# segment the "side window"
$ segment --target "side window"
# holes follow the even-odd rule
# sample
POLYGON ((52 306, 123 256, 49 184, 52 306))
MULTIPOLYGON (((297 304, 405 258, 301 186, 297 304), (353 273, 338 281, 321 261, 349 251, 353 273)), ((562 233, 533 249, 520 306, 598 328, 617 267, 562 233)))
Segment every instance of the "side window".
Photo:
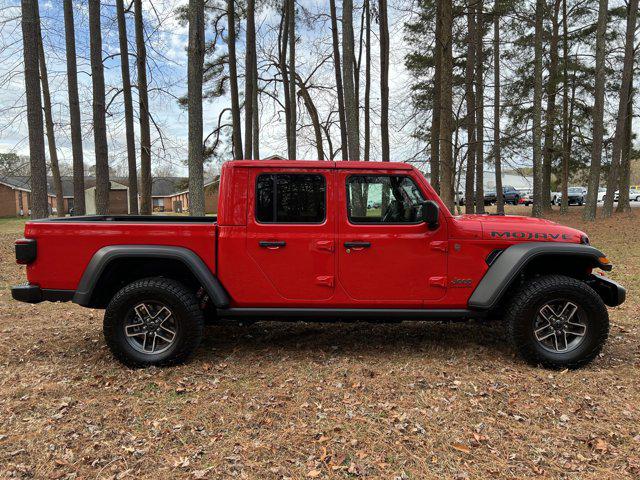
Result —
POLYGON ((256 182, 256 220, 261 223, 321 223, 325 220, 326 208, 326 180, 324 176, 319 174, 260 174, 256 182))
POLYGON ((377 176, 363 175, 351 176, 347 179, 347 210, 349 221, 353 223, 420 223, 422 215, 422 204, 425 199, 421 191, 412 179, 406 176, 397 176, 383 175, 377 176))

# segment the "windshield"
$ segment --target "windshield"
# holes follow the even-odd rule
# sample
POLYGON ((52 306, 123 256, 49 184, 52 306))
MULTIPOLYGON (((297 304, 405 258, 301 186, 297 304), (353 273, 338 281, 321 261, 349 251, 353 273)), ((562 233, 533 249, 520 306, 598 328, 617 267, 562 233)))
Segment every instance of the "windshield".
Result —
POLYGON ((582 188, 578 187, 571 187, 573 188, 569 188, 568 191, 570 193, 582 193, 582 188))

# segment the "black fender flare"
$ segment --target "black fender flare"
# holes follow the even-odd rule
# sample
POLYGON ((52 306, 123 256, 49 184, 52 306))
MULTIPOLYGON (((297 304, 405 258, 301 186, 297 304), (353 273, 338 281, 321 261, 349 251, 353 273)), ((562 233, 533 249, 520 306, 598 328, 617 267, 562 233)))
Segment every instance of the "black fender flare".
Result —
POLYGON ((108 265, 116 259, 130 258, 168 259, 180 261, 189 269, 205 290, 217 308, 228 308, 230 301, 229 296, 219 280, 213 274, 201 258, 194 252, 184 247, 170 246, 138 245, 114 245, 103 247, 95 253, 87 266, 75 291, 72 301, 83 306, 90 306, 91 299, 96 285, 108 265))
POLYGON ((526 242, 513 245, 504 250, 495 260, 475 289, 468 302, 469 309, 488 310, 496 307, 509 287, 526 266, 530 262, 537 257, 546 256, 580 257, 586 259, 592 266, 608 271, 612 269, 611 263, 602 263, 601 258, 605 256, 601 251, 589 245, 554 242, 526 242))

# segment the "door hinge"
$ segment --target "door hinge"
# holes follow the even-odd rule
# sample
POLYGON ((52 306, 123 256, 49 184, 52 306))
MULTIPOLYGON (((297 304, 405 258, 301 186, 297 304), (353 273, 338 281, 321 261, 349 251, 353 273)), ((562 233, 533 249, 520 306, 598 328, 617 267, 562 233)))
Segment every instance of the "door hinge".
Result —
POLYGON ((330 275, 324 275, 322 276, 317 276, 316 279, 316 284, 323 286, 332 287, 334 286, 334 276, 330 275))
POLYGON ((316 242, 316 247, 318 250, 322 250, 332 252, 334 251, 334 242, 331 240, 322 240, 316 242))
POLYGON ((436 250, 444 252, 448 252, 448 241, 434 241, 430 242, 430 247, 432 250, 436 250))
POLYGON ((448 287, 447 286, 447 277, 445 276, 438 276, 434 277, 430 277, 429 280, 429 285, 433 287, 444 288, 448 287))

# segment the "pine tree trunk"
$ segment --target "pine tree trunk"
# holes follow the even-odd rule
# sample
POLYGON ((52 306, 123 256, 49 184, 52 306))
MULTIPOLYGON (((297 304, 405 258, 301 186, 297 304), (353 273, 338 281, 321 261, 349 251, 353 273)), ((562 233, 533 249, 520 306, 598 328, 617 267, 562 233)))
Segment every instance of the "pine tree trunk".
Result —
MULTIPOLYGON (((485 213, 484 202, 484 46, 483 42, 484 36, 484 16, 483 12, 484 4, 484 0, 478 0, 476 4, 477 11, 476 28, 476 98, 476 160, 476 189, 475 193, 476 197, 476 213, 485 213)), ((497 196, 503 195, 501 191, 497 191, 497 196)))
POLYGON ((296 142, 297 133, 296 129, 297 123, 297 114, 296 83, 296 54, 295 49, 296 45, 295 22, 296 10, 295 0, 289 0, 288 30, 289 48, 289 70, 290 80, 289 84, 290 112, 290 120, 291 124, 289 132, 288 145, 288 150, 289 158, 293 160, 297 158, 297 140, 296 142))
POLYGON ((618 204, 616 212, 620 213, 630 211, 631 209, 629 192, 630 188, 630 168, 631 158, 630 158, 632 139, 632 126, 633 116, 632 112, 633 104, 633 78, 630 86, 630 90, 627 107, 624 136, 623 144, 621 150, 621 165, 620 169, 619 198, 618 204))
POLYGON ((532 215, 535 217, 541 217, 543 212, 542 198, 543 178, 543 173, 541 153, 541 140, 542 130, 541 125, 542 103, 542 47, 544 0, 536 0, 535 20, 534 59, 534 90, 533 113, 533 204, 532 215))
POLYGON ((73 4, 72 0, 64 0, 63 4, 64 14, 67 72, 70 120, 71 139, 73 163, 73 186, 74 196, 73 215, 77 216, 85 214, 85 197, 83 151, 82 144, 81 119, 80 114, 78 89, 75 38, 75 30, 73 14, 73 4))
POLYGON ((248 160, 253 158, 253 115, 254 107, 253 103, 254 97, 253 91, 255 87, 253 72, 253 66, 255 53, 255 0, 247 0, 246 44, 245 63, 245 130, 245 143, 244 152, 248 160))
POLYGON ((389 34, 387 14, 387 0, 379 0, 380 45, 381 91, 381 129, 382 161, 390 161, 389 126, 389 34))
POLYGON ((140 151, 140 213, 144 215, 150 215, 152 212, 151 197, 152 188, 151 167, 151 151, 150 128, 146 58, 146 51, 142 11, 142 0, 135 0, 135 13, 134 17, 137 57, 138 90, 139 96, 139 115, 140 137, 141 146, 140 151))
POLYGON ((93 125, 94 135, 96 171, 96 187, 95 196, 96 214, 105 215, 109 213, 109 193, 110 189, 107 140, 106 131, 105 85, 102 58, 102 40, 100 18, 100 0, 89 0, 90 55, 93 90, 93 125))
POLYGON ((64 199, 56 146, 51 100, 45 56, 39 13, 37 10, 37 24, 38 34, 37 34, 40 75, 46 133, 49 151, 49 157, 54 189, 56 197, 56 208, 58 217, 64 217, 66 212, 64 210, 64 199))
POLYGON ((346 122, 348 149, 348 156, 349 160, 360 160, 360 146, 357 103, 355 96, 354 75, 354 43, 353 20, 353 0, 343 0, 343 6, 342 28, 343 34, 342 38, 343 42, 343 70, 344 92, 346 122))
MULTIPOLYGON (((203 124, 202 91, 205 34, 204 27, 204 0, 189 0, 189 34, 188 57, 188 160, 189 208, 191 215, 204 216, 203 141, 203 124)), ((251 138, 251 116, 249 116, 249 127, 245 136, 251 138)), ((246 151, 251 152, 251 144, 246 151)))
POLYGON ((608 0, 599 0, 599 6, 596 36, 595 90, 594 96, 593 119, 593 134, 590 172, 587 190, 587 198, 585 207, 583 211, 583 219, 587 221, 593 221, 596 217, 598 187, 600 183, 600 176, 603 140, 604 95, 606 78, 605 65, 605 53, 606 32, 608 13, 608 0))
POLYGON ((563 141, 562 164, 561 204, 560 211, 562 215, 568 214, 568 185, 570 152, 569 141, 570 136, 569 111, 569 91, 568 68, 569 57, 568 34, 568 17, 567 0, 563 0, 563 98, 563 141))
POLYGON ((366 31, 365 38, 365 54, 366 68, 365 72, 364 113, 364 161, 370 161, 370 139, 371 135, 370 128, 370 102, 371 80, 371 11, 370 0, 365 0, 364 4, 365 12, 365 27, 366 31))
POLYGON ((440 0, 442 4, 442 34, 439 40, 442 51, 441 94, 440 133, 440 151, 441 173, 440 198, 453 214, 455 208, 453 187, 454 183, 454 170, 452 146, 452 79, 453 67, 452 44, 452 0, 440 0))
MULTIPOLYGON (((496 192, 503 192, 502 186, 501 143, 501 129, 500 116, 501 112, 500 65, 500 29, 499 0, 495 0, 494 9, 494 91, 494 125, 493 138, 494 144, 493 148, 494 152, 494 162, 495 174, 496 192)), ((497 195, 497 213, 504 214, 504 199, 502 195, 497 195)))
POLYGON ((285 0, 283 3, 283 8, 279 32, 279 67, 282 77, 283 85, 284 101, 285 121, 287 145, 287 149, 289 149, 289 142, 291 126, 291 118, 290 103, 291 101, 289 93, 290 92, 289 83, 291 80, 289 76, 287 65, 288 36, 289 28, 289 23, 288 19, 289 13, 289 1, 285 0))
POLYGON ((332 40, 334 63, 334 68, 336 80, 336 84, 338 107, 339 121, 341 141, 341 151, 343 160, 348 159, 348 141, 346 125, 346 119, 344 99, 344 89, 342 79, 338 29, 337 14, 335 0, 330 0, 330 10, 332 34, 332 40))
POLYGON ((554 5, 552 23, 552 32, 549 47, 550 53, 549 74, 546 87, 547 101, 547 107, 545 115, 545 133, 543 155, 543 175, 542 198, 543 211, 548 212, 552 211, 551 204, 551 182, 552 162, 554 154, 554 137, 556 122, 556 100, 558 81, 558 66, 559 56, 558 52, 559 36, 559 13, 561 0, 554 0, 554 5))
POLYGON ((253 132, 252 130, 253 138, 253 146, 254 152, 253 159, 260 159, 259 136, 259 110, 258 106, 259 86, 258 80, 257 59, 257 51, 253 58, 254 62, 253 67, 254 86, 253 93, 253 132))
POLYGON ((134 120, 129 63, 128 40, 124 7, 124 0, 116 0, 117 18, 118 23, 122 81, 125 116, 125 125, 127 149, 129 194, 129 214, 138 215, 138 189, 137 170, 135 146, 134 120))
POLYGON ((474 85, 475 55, 476 48, 475 15, 473 4, 475 0, 467 0, 467 54, 465 75, 466 103, 466 126, 468 142, 466 171, 465 182, 465 213, 469 214, 474 213, 475 195, 475 170, 476 148, 475 100, 474 85))
MULTIPOLYGON (((611 167, 607 179, 607 192, 602 211, 603 218, 611 217, 613 211, 614 195, 618 185, 620 160, 621 152, 623 147, 627 117, 628 100, 631 93, 631 86, 633 74, 634 60, 634 45, 636 25, 636 20, 638 8, 638 0, 630 0, 628 5, 627 16, 627 21, 625 41, 625 51, 622 78, 619 97, 618 113, 612 151, 611 167)), ((619 201, 623 202, 623 190, 620 186, 619 201)), ((625 192, 626 198, 628 204, 628 187, 625 192)))
POLYGON ((244 159, 241 132, 241 119, 239 96, 237 68, 235 17, 235 7, 234 0, 227 0, 228 39, 229 57, 229 73, 232 113, 232 134, 233 154, 235 159, 244 159))
POLYGON ((442 49, 438 40, 442 37, 442 0, 436 0, 435 39, 434 66, 433 95, 434 99, 433 104, 432 119, 430 137, 431 142, 430 149, 430 184, 439 195, 440 193, 440 122, 441 100, 441 83, 442 61, 442 49))
POLYGON ((23 41, 24 74, 27 110, 27 121, 29 136, 30 171, 31 187, 30 206, 32 219, 44 218, 48 217, 47 186, 44 138, 44 131, 39 74, 38 45, 38 20, 37 15, 38 5, 36 0, 21 0, 21 22, 23 41))

